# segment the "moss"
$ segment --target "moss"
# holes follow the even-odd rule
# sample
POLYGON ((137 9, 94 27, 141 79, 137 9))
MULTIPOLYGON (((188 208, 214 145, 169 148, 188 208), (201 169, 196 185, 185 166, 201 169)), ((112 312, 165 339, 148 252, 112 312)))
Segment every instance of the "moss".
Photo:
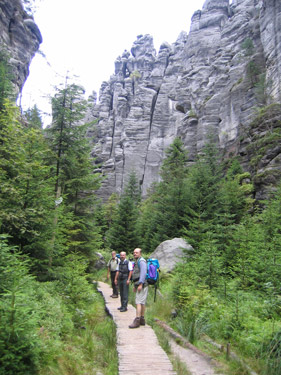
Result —
POLYGON ((210 95, 206 97, 203 102, 203 107, 213 96, 214 95, 210 95))
POLYGON ((236 87, 242 83, 243 82, 243 78, 241 77, 238 81, 234 83, 230 90, 231 91, 236 87))
POLYGON ((257 169, 258 164, 261 160, 270 150, 275 148, 276 146, 280 144, 281 136, 281 107, 280 103, 274 103, 270 105, 258 109, 258 114, 251 124, 249 130, 249 136, 251 140, 251 144, 246 147, 247 153, 249 154, 250 164, 252 168, 257 169))
POLYGON ((251 178, 251 174, 249 172, 245 172, 245 173, 239 175, 239 180, 240 182, 245 179, 249 178, 250 179, 251 178))
POLYGON ((264 107, 260 107, 256 108, 257 112, 258 112, 256 117, 250 125, 252 129, 254 129, 260 126, 262 122, 268 120, 274 116, 278 115, 279 113, 281 116, 281 104, 279 103, 273 103, 269 105, 264 107))
POLYGON ((137 70, 133 71, 130 75, 130 79, 135 80, 137 80, 141 78, 141 73, 137 70))
POLYGON ((246 38, 241 45, 241 47, 244 51, 245 56, 251 56, 254 52, 254 46, 253 42, 251 38, 246 38))
POLYGON ((198 119, 198 117, 194 110, 192 109, 188 112, 188 116, 191 118, 195 118, 198 119))

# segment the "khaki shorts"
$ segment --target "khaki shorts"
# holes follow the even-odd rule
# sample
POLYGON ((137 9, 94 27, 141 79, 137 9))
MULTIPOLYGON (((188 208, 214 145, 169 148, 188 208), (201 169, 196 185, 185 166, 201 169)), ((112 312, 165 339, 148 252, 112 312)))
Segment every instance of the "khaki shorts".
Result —
POLYGON ((148 286, 147 286, 143 288, 142 289, 140 292, 136 291, 136 295, 135 302, 136 304, 140 304, 145 305, 148 294, 148 286))

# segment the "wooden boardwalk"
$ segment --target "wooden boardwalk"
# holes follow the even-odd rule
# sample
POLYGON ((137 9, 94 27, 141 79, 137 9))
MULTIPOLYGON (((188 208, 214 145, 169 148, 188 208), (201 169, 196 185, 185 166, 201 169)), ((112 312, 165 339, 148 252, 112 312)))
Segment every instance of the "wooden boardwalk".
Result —
POLYGON ((128 305, 128 311, 122 313, 117 309, 120 305, 120 298, 114 299, 110 297, 112 290, 108 284, 102 282, 98 282, 98 291, 101 292, 104 298, 107 310, 114 320, 117 328, 117 346, 119 365, 118 364, 119 375, 167 375, 176 374, 168 357, 164 350, 160 346, 153 330, 149 325, 141 326, 135 329, 130 329, 128 326, 133 322, 136 313, 135 309, 132 305, 128 305))

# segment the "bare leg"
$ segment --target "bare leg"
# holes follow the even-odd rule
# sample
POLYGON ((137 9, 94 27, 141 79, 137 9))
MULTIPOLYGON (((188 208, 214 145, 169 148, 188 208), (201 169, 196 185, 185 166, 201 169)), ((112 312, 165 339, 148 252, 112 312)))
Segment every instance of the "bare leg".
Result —
POLYGON ((138 304, 136 306, 136 317, 140 318, 142 311, 142 306, 144 305, 138 304))

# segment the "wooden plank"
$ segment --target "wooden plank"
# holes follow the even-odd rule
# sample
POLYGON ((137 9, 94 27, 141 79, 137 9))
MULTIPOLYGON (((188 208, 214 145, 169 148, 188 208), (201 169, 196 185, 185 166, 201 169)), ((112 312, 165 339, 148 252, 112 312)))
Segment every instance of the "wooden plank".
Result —
POLYGON ((136 313, 135 309, 132 305, 128 305, 128 311, 122 313, 117 309, 120 305, 120 300, 109 297, 112 293, 111 287, 107 284, 102 282, 98 282, 98 291, 103 295, 107 311, 112 317, 116 325, 117 331, 117 347, 119 366, 118 365, 119 375, 124 375, 128 374, 133 375, 153 375, 157 374, 166 375, 176 375, 176 374, 168 357, 164 350, 160 346, 155 333, 149 325, 141 326, 135 329, 130 329, 129 326, 134 320, 136 313))

